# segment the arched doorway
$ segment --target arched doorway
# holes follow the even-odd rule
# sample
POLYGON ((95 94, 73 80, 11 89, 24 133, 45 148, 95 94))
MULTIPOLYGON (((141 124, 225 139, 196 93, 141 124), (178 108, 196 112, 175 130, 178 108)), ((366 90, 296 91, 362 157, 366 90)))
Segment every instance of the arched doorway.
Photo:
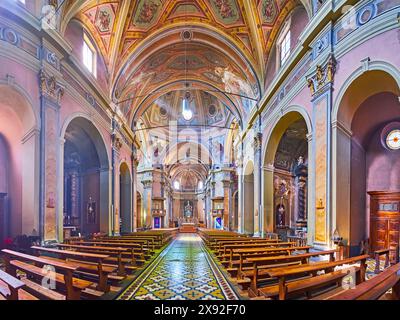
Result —
POLYGON ((63 198, 64 230, 71 229, 74 233, 89 234, 101 231, 109 234, 110 227, 109 222, 109 168, 107 152, 102 138, 99 132, 92 122, 82 117, 76 117, 68 125, 65 132, 64 155, 64 189, 63 198))
POLYGON ((5 237, 14 237, 22 234, 38 236, 40 231, 39 222, 39 131, 37 125, 37 119, 34 110, 27 97, 18 88, 0 84, 0 247, 5 237))
MULTIPOLYGON (((350 255, 355 255, 359 253, 361 242, 370 238, 373 251, 382 248, 394 247, 400 245, 398 222, 394 223, 387 221, 380 223, 370 215, 378 212, 383 215, 387 208, 383 211, 379 209, 381 204, 377 203, 370 208, 371 199, 368 193, 383 192, 388 194, 400 191, 400 174, 398 169, 400 165, 400 150, 391 147, 388 141, 390 131, 400 130, 400 104, 398 100, 400 93, 399 86, 391 75, 378 69, 361 74, 350 83, 343 94, 338 100, 338 104, 334 110, 333 121, 339 125, 334 126, 333 135, 334 159, 333 178, 333 200, 335 219, 335 228, 348 246, 350 255), (390 231, 392 225, 395 229, 390 231)), ((388 204, 393 202, 389 200, 384 200, 388 204)))
POLYGON ((122 233, 128 233, 133 231, 132 224, 133 226, 132 215, 132 209, 131 211, 132 203, 131 197, 132 195, 132 185, 130 173, 128 165, 126 163, 122 163, 120 167, 120 214, 121 224, 120 229, 122 233))
POLYGON ((136 211, 137 227, 138 229, 143 227, 143 223, 142 208, 142 197, 140 193, 140 192, 137 191, 136 196, 136 202, 137 200, 136 207, 136 211))
POLYGON ((249 234, 254 235, 254 166, 251 161, 247 163, 245 170, 243 178, 244 190, 244 214, 243 212, 244 220, 244 227, 243 229, 245 234, 249 234))
POLYGON ((303 237, 308 237, 308 211, 307 209, 309 200, 308 185, 308 169, 309 143, 307 137, 309 130, 309 126, 301 113, 296 111, 290 111, 281 118, 272 129, 267 145, 264 158, 263 187, 264 221, 264 229, 268 232, 278 232, 284 240, 287 235, 295 235, 303 237))

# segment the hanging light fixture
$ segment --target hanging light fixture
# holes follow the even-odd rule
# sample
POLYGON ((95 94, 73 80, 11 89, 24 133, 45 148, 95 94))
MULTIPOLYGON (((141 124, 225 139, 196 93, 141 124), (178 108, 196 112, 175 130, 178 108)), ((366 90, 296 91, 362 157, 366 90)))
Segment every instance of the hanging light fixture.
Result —
POLYGON ((184 96, 182 100, 182 114, 183 118, 187 121, 189 121, 192 119, 193 115, 192 111, 190 110, 189 105, 190 93, 187 91, 184 96))
MULTIPOLYGON (((191 120, 193 116, 193 114, 189 107, 190 99, 190 92, 186 91, 182 100, 182 114, 183 118, 187 121, 191 120)), ((184 45, 185 55, 184 60, 185 58, 185 86, 187 87, 190 85, 187 81, 187 42, 188 41, 184 40, 184 45)), ((186 11, 186 7, 185 10, 185 20, 187 20, 186 11)))

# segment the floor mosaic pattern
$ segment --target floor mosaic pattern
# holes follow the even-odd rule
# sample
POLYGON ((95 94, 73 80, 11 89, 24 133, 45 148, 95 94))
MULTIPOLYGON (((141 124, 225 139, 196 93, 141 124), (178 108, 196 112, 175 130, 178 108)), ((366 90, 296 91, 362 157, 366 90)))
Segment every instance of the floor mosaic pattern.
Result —
POLYGON ((180 234, 160 255, 152 264, 147 267, 144 271, 117 299, 120 300, 238 300, 238 297, 213 260, 209 255, 203 245, 201 238, 196 234, 180 234))

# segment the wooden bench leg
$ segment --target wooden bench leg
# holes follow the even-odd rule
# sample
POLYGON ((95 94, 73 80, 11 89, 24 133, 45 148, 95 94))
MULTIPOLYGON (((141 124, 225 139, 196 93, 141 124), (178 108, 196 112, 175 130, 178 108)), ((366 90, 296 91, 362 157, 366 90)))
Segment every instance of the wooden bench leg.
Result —
POLYGON ((107 274, 103 272, 99 272, 99 282, 97 288, 100 291, 105 292, 105 293, 110 291, 110 287, 108 283, 108 278, 107 274))
POLYGON ((117 274, 120 276, 125 276, 126 274, 126 273, 122 260, 122 256, 120 252, 118 255, 118 269, 117 274))
POLYGON ((10 294, 6 297, 8 301, 9 300, 14 300, 12 301, 18 300, 18 289, 13 288, 9 286, 9 288, 10 294))
POLYGON ((376 265, 375 268, 374 273, 377 274, 380 272, 380 258, 378 254, 376 254, 375 257, 375 261, 376 265))
POLYGON ((72 272, 67 272, 64 276, 65 283, 67 292, 66 297, 67 300, 80 300, 81 294, 81 290, 77 289, 73 286, 73 277, 72 272))
POLYGON ((384 256, 386 256, 385 261, 385 268, 388 268, 390 266, 390 262, 389 259, 390 253, 389 252, 384 256))
POLYGON ((286 298, 287 292, 287 288, 286 284, 285 277, 280 277, 279 280, 279 300, 285 300, 286 298))

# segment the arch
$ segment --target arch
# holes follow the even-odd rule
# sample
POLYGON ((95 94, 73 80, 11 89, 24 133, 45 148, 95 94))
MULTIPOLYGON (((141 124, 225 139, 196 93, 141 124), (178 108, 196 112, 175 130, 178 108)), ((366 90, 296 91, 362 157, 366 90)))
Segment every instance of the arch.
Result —
POLYGON ((71 225, 80 229, 81 233, 88 234, 101 231, 108 234, 111 232, 110 213, 110 169, 109 154, 101 132, 91 120, 90 118, 83 114, 74 114, 65 120, 60 132, 61 138, 65 141, 62 150, 60 160, 60 172, 63 172, 63 183, 60 183, 60 199, 63 199, 65 215, 64 220, 59 222, 60 226, 67 225, 71 225))
MULTIPOLYGON (((263 228, 265 232, 274 232, 276 227, 276 190, 277 184, 283 183, 285 188, 289 189, 290 186, 286 184, 288 181, 294 185, 298 182, 291 179, 289 175, 286 180, 282 176, 278 177, 277 172, 283 175, 287 172, 294 170, 293 166, 289 166, 285 169, 279 170, 275 169, 276 156, 281 142, 289 128, 297 123, 304 123, 306 131, 306 142, 308 158, 312 160, 312 152, 310 136, 313 132, 312 122, 305 108, 297 105, 293 105, 286 109, 281 116, 273 123, 265 141, 265 148, 262 157, 263 161, 262 184, 262 201, 264 210, 263 215, 263 228)), ((297 208, 293 208, 290 213, 285 212, 285 214, 291 216, 281 220, 292 224, 295 217, 295 211, 299 212, 297 208)), ((311 203, 311 193, 307 191, 307 204, 311 203)), ((308 224, 311 225, 312 217, 309 218, 308 224)), ((308 230, 309 238, 311 230, 308 230)))
POLYGON ((128 164, 126 162, 122 162, 119 167, 119 184, 120 182, 119 191, 120 196, 119 201, 119 214, 121 222, 120 227, 120 233, 128 233, 133 231, 133 226, 132 203, 132 180, 131 175, 128 164))
MULTIPOLYGON (((364 74, 374 71, 382 72, 388 75, 396 82, 397 86, 397 92, 400 97, 399 87, 400 89, 400 70, 391 64, 384 61, 373 61, 369 62, 367 71, 361 66, 354 70, 350 75, 344 82, 340 88, 333 105, 332 114, 332 123, 336 123, 338 121, 342 122, 339 116, 339 111, 344 99, 346 93, 349 89, 352 84, 360 77, 364 74)), ((382 83, 379 85, 383 85, 382 83)), ((394 89, 393 87, 390 89, 394 89)))
POLYGON ((271 128, 267 135, 266 139, 265 140, 266 146, 262 154, 262 158, 264 163, 264 166, 267 165, 267 156, 268 144, 272 137, 274 130, 277 126, 279 122, 286 118, 286 120, 290 121, 290 117, 296 117, 295 113, 296 114, 299 114, 303 119, 305 122, 307 126, 308 133, 311 134, 313 133, 313 127, 312 122, 310 116, 305 108, 301 106, 297 105, 292 105, 286 108, 285 108, 280 117, 277 117, 276 119, 271 126, 271 128))
MULTIPOLYGON (((332 217, 333 224, 332 230, 336 229, 350 248, 350 254, 355 254, 359 251, 360 242, 369 237, 370 229, 368 191, 381 191, 369 189, 382 188, 389 192, 394 184, 388 181, 393 179, 393 173, 388 177, 384 174, 392 172, 390 168, 397 160, 390 158, 396 155, 384 149, 381 143, 379 134, 385 125, 391 122, 400 120, 400 112, 398 108, 398 97, 400 93, 400 71, 390 64, 380 61, 374 61, 369 63, 367 71, 362 67, 356 68, 344 82, 334 102, 332 113, 332 217), (376 184, 370 172, 378 162, 381 164, 379 178, 382 183, 376 184), (374 108, 379 104, 379 113, 373 113, 374 108), (365 121, 364 117, 368 117, 369 121, 365 121)), ((400 180, 398 174, 394 173, 398 177, 394 180, 400 180)), ((377 168, 371 171, 377 172, 377 168)), ((400 188, 399 184, 396 188, 400 188)))
POLYGON ((3 80, 0 80, 0 91, 3 91, 2 94, 7 93, 8 99, 1 97, 0 101, 3 102, 8 101, 7 104, 13 104, 13 107, 17 114, 20 118, 23 123, 26 130, 25 134, 32 130, 40 130, 40 117, 38 108, 34 108, 34 103, 27 91, 22 87, 15 83, 11 84, 3 80), (9 99, 14 96, 14 101, 9 99))
MULTIPOLYGON (((99 141, 99 147, 101 150, 101 145, 103 144, 105 146, 107 145, 105 137, 102 131, 98 126, 93 120, 93 118, 89 115, 85 113, 80 112, 76 112, 68 116, 64 121, 63 125, 61 126, 60 133, 60 138, 63 139, 65 135, 67 128, 72 121, 77 118, 83 118, 87 120, 94 127, 101 138, 101 140, 102 144, 100 143, 99 141)), ((106 162, 107 164, 107 168, 109 168, 109 164, 111 163, 111 154, 109 148, 105 148, 106 156, 106 158, 103 158, 105 164, 106 162)))
POLYGON ((3 182, 3 191, 0 191, 3 195, 3 203, 1 216, 3 221, 0 221, 2 227, 6 226, 2 236, 14 236, 23 234, 30 235, 38 235, 40 229, 39 224, 39 202, 38 204, 40 185, 39 186, 40 154, 40 124, 38 110, 27 91, 16 83, 9 83, 4 81, 0 81, 0 137, 2 141, 3 160, 7 159, 7 164, 3 163, 2 171, 7 174, 7 178, 3 182))

